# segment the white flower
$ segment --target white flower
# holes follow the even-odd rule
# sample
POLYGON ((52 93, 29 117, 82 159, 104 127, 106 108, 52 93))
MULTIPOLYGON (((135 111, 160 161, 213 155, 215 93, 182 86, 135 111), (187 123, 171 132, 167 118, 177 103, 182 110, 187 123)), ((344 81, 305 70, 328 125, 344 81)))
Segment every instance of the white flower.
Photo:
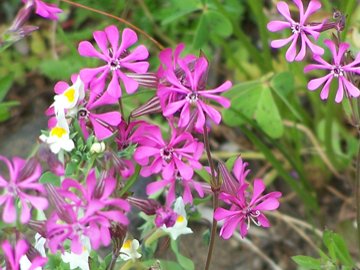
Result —
POLYGON ((49 144, 50 148, 51 151, 56 154, 60 152, 61 148, 62 149, 68 152, 75 148, 74 142, 70 139, 69 134, 69 127, 67 123, 65 118, 60 118, 57 122, 56 126, 51 129, 48 137, 44 135, 42 135, 39 137, 41 141, 45 142, 45 143, 49 144))
POLYGON ((66 263, 70 263, 70 270, 74 269, 79 268, 82 270, 89 270, 89 265, 88 261, 91 249, 90 241, 88 237, 84 236, 81 237, 81 242, 83 246, 82 249, 83 250, 81 254, 76 254, 72 252, 65 252, 61 255, 61 259, 66 263))
POLYGON ((178 215, 176 222, 173 227, 167 227, 164 225, 160 228, 164 231, 169 234, 172 239, 175 240, 181 235, 189 234, 194 232, 186 225, 188 224, 187 217, 185 209, 185 206, 182 197, 178 197, 174 205, 174 210, 178 215))
POLYGON ((76 110, 73 110, 76 106, 80 100, 84 99, 85 94, 83 81, 82 81, 78 75, 77 79, 73 85, 72 85, 68 88, 62 93, 54 96, 54 98, 55 102, 51 105, 54 106, 55 115, 58 117, 64 117, 65 115, 65 110, 67 110, 67 115, 72 115, 76 113, 76 110))
POLYGON ((139 241, 135 239, 131 240, 126 240, 122 246, 120 252, 120 258, 125 261, 132 259, 134 262, 137 258, 138 260, 142 255, 139 253, 137 251, 140 245, 139 246, 139 241))
MULTIPOLYGON (((45 247, 44 246, 46 241, 47 240, 40 235, 41 234, 36 233, 35 238, 35 249, 40 253, 42 257, 46 257, 45 247)), ((20 270, 28 270, 31 266, 32 264, 26 255, 23 255, 20 259, 20 270)), ((41 267, 37 267, 33 270, 41 270, 41 267)))

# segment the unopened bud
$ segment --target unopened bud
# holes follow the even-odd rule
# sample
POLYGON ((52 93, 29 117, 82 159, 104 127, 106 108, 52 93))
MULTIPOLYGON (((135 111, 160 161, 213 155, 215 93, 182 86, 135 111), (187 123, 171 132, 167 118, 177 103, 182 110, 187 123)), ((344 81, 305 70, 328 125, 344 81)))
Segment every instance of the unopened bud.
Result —
POLYGON ((159 100, 158 96, 154 96, 144 104, 141 106, 132 111, 130 115, 133 118, 135 118, 148 114, 160 113, 162 110, 160 102, 160 98, 159 100))
POLYGON ((93 144, 92 145, 90 149, 90 153, 95 154, 95 153, 98 154, 103 153, 105 151, 106 147, 104 142, 96 142, 93 144))
POLYGON ((156 213, 157 209, 161 208, 161 207, 160 203, 155 200, 151 199, 143 199, 132 197, 128 197, 127 199, 130 204, 138 208, 142 211, 147 215, 153 215, 156 213))

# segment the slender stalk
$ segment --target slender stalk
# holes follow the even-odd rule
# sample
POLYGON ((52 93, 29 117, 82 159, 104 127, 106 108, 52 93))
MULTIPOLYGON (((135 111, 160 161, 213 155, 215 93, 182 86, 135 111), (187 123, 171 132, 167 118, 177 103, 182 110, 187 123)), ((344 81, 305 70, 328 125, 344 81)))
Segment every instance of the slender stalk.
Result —
POLYGON ((128 21, 124 19, 103 11, 93 8, 74 2, 70 0, 60 0, 73 6, 74 6, 91 11, 96 13, 101 14, 110 18, 112 18, 124 24, 137 31, 143 35, 151 41, 161 50, 165 49, 164 48, 164 46, 162 45, 156 40, 144 31, 131 23, 128 21))
MULTIPOLYGON (((215 168, 213 160, 211 154, 209 139, 207 128, 205 123, 204 128, 204 140, 205 148, 209 163, 211 172, 211 186, 213 193, 213 208, 214 212, 215 210, 218 206, 219 200, 218 202, 218 197, 220 186, 220 184, 217 177, 215 177, 215 168)), ((217 220, 213 219, 211 231, 211 236, 208 251, 205 268, 205 270, 209 269, 213 251, 216 237, 217 227, 217 220)))
POLYGON ((360 145, 359 143, 358 150, 356 165, 356 169, 355 188, 356 208, 357 229, 357 234, 358 242, 359 254, 360 252, 360 145))

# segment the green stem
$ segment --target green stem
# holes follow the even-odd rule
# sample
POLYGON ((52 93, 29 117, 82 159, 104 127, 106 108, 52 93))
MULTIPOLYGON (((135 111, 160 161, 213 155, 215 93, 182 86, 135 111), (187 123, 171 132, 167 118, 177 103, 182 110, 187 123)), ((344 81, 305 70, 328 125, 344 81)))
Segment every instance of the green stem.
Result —
POLYGON ((359 142, 358 151, 356 165, 356 177, 355 182, 356 180, 355 186, 355 190, 356 206, 356 210, 357 228, 357 234, 358 242, 359 254, 360 252, 360 140, 359 142))
POLYGON ((135 171, 131 178, 127 180, 125 186, 121 189, 119 193, 119 197, 121 197, 134 185, 138 178, 139 173, 141 168, 138 164, 135 169, 135 171))
MULTIPOLYGON (((213 193, 213 208, 214 212, 215 210, 218 206, 218 196, 220 188, 220 184, 218 180, 219 178, 215 176, 215 168, 213 160, 211 154, 209 139, 206 124, 204 126, 204 139, 205 149, 207 154, 208 160, 210 166, 211 174, 211 186, 213 193)), ((208 251, 205 268, 205 270, 209 269, 213 252, 216 237, 217 229, 217 219, 216 221, 214 217, 213 220, 211 231, 211 236, 208 251)))

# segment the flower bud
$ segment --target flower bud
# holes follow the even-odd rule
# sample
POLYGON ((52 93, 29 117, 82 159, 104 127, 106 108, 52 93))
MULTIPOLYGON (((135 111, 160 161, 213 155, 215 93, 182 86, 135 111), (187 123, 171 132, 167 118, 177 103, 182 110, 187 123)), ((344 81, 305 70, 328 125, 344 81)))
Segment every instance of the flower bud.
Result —
POLYGON ((147 215, 152 215, 156 214, 156 211, 161 207, 160 203, 155 200, 151 199, 142 199, 129 196, 127 199, 130 204, 138 208, 142 211, 147 215))
POLYGON ((135 118, 148 114, 160 113, 162 110, 160 102, 160 98, 159 100, 158 96, 154 96, 144 104, 131 112, 130 117, 135 118))
POLYGON ((96 154, 94 153, 99 154, 104 152, 106 147, 104 142, 96 142, 94 143, 93 143, 90 149, 90 153, 94 154, 96 154))

